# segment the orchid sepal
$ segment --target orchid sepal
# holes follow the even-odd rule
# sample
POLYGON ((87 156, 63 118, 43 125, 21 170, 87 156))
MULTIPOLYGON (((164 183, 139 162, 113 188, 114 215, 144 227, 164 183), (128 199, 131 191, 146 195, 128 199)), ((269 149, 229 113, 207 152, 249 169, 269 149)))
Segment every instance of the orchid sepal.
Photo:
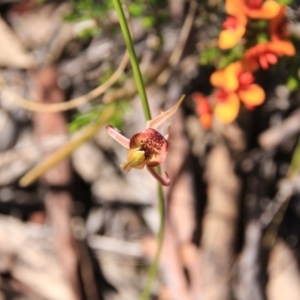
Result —
POLYGON ((107 125, 106 128, 107 133, 115 140, 124 147, 128 149, 130 149, 129 145, 130 141, 130 140, 120 133, 120 131, 116 128, 110 125, 107 125))
POLYGON ((186 95, 182 95, 181 97, 173 107, 166 111, 161 113, 156 117, 151 120, 147 121, 146 128, 151 128, 156 130, 165 122, 175 114, 178 108, 184 99, 186 95))

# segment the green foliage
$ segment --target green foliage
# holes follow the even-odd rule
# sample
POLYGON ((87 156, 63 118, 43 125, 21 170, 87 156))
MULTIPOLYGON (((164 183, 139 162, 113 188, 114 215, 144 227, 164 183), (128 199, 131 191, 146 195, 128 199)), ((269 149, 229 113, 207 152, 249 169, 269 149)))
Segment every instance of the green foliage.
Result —
POLYGON ((73 11, 64 17, 64 20, 67 21, 72 22, 85 20, 89 19, 93 19, 99 14, 103 11, 105 11, 107 6, 106 5, 100 6, 93 1, 91 0, 74 0, 72 1, 73 7, 73 11))
MULTIPOLYGON (((95 122, 101 118, 103 112, 107 106, 108 104, 101 104, 92 108, 90 111, 82 113, 83 112, 79 112, 73 115, 72 120, 68 125, 68 129, 70 133, 73 133, 77 131, 84 126, 92 122, 95 122)), ((118 106, 116 108, 116 112, 112 118, 110 122, 110 124, 118 128, 122 128, 123 124, 123 116, 124 114, 129 108, 130 107, 126 101, 118 101, 120 102, 114 104, 112 104, 118 106)))
POLYGON ((219 62, 218 67, 219 68, 224 68, 228 66, 229 64, 242 58, 243 52, 243 46, 239 42, 235 47, 231 48, 228 52, 223 54, 219 62))
POLYGON ((78 38, 85 38, 94 36, 100 33, 101 26, 102 20, 106 20, 108 11, 113 8, 113 6, 110 0, 104 0, 99 3, 93 0, 72 0, 73 7, 73 11, 70 13, 64 16, 64 20, 68 22, 77 22, 87 20, 95 20, 96 24, 99 24, 98 28, 91 28, 85 29, 79 34, 78 38))
POLYGON ((269 31, 268 29, 269 25, 267 21, 258 19, 259 20, 253 19, 249 19, 248 21, 247 28, 245 36, 246 44, 245 46, 247 49, 257 44, 258 43, 263 43, 268 41, 269 39, 269 31))
POLYGON ((281 5, 288 5, 292 4, 293 0, 277 0, 275 1, 281 5))
POLYGON ((142 19, 142 25, 147 29, 155 27, 155 26, 161 22, 164 22, 166 19, 166 13, 163 8, 166 6, 166 1, 160 1, 154 0, 150 1, 144 0, 138 0, 136 1, 128 4, 131 17, 135 18, 136 17, 141 17, 142 19))
POLYGON ((213 65, 218 68, 224 68, 234 61, 239 60, 242 56, 243 52, 243 48, 241 44, 239 44, 234 47, 228 51, 223 51, 221 50, 217 47, 211 48, 213 47, 209 47, 203 50, 200 55, 199 60, 200 64, 203 65, 213 65))
MULTIPOLYGON (((77 22, 87 20, 95 20, 98 25, 98 28, 85 29, 79 34, 78 38, 84 38, 96 36, 100 31, 103 24, 107 19, 108 12, 113 9, 113 4, 111 0, 104 0, 100 1, 92 0, 72 0, 73 8, 72 12, 64 16, 64 20, 68 22, 77 22)), ((167 5, 167 0, 158 1, 160 0, 136 0, 128 4, 130 14, 133 19, 138 17, 142 18, 142 23, 145 28, 151 28, 157 25, 157 24, 166 20, 167 13, 164 9, 167 5)))
POLYGON ((257 35, 257 43, 264 43, 268 41, 269 41, 268 35, 265 33, 261 33, 257 35))
POLYGON ((148 15, 150 16, 145 16, 142 21, 142 25, 147 29, 148 28, 152 28, 155 24, 155 20, 156 20, 154 16, 148 15))
POLYGON ((81 39, 86 39, 93 36, 97 36, 100 32, 100 28, 98 27, 92 27, 88 28, 85 28, 76 36, 81 39))
POLYGON ((259 29, 265 31, 267 31, 268 23, 266 20, 259 19, 257 20, 252 20, 248 21, 248 25, 252 30, 259 29))
POLYGON ((137 17, 141 16, 145 9, 144 5, 140 3, 131 3, 127 6, 129 6, 129 11, 131 16, 133 17, 137 17))
POLYGON ((297 90, 299 86, 299 81, 298 77, 293 76, 289 76, 287 80, 287 83, 286 84, 289 90, 292 92, 297 90))
POLYGON ((221 54, 221 50, 219 48, 215 47, 216 48, 209 47, 204 49, 203 49, 200 54, 199 61, 200 64, 203 65, 208 65, 210 64, 215 65, 216 63, 219 59, 221 54))

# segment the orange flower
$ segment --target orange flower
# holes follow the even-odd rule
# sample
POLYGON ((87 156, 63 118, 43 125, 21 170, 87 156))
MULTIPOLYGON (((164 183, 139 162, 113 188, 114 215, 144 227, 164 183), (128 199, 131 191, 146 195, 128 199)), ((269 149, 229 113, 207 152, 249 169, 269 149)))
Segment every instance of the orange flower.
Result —
POLYGON ((234 121, 239 113, 240 103, 237 93, 227 92, 221 89, 214 94, 214 98, 216 102, 216 104, 214 108, 214 114, 222 123, 227 124, 228 124, 234 121))
POLYGON ((285 18, 286 6, 281 7, 277 14, 270 22, 270 41, 263 43, 258 44, 246 51, 243 58, 244 65, 252 66, 254 68, 262 67, 264 69, 268 69, 270 65, 278 63, 278 57, 286 55, 287 56, 295 56, 296 52, 294 45, 288 40, 286 40, 288 33, 286 29, 287 23, 285 18))
POLYGON ((199 116, 199 120, 202 125, 205 129, 207 129, 211 128, 212 122, 212 112, 208 99, 203 95, 197 92, 196 92, 192 94, 193 101, 194 100, 196 103, 196 110, 199 116))
POLYGON ((233 47, 237 44, 244 34, 246 30, 247 21, 247 17, 243 12, 241 5, 241 1, 237 1, 233 0, 229 1, 227 0, 225 5, 226 11, 229 15, 222 25, 224 29, 220 33, 218 41, 218 45, 220 49, 228 49, 233 47))
POLYGON ((268 42, 258 44, 246 51, 243 58, 243 63, 248 66, 252 66, 254 69, 260 66, 264 69, 268 69, 270 65, 277 63, 279 57, 284 55, 289 56, 294 56, 296 52, 293 44, 289 41, 282 40, 278 39, 275 39, 268 42))
POLYGON ((242 66, 240 62, 236 62, 228 65, 226 68, 215 71, 211 76, 210 79, 211 84, 216 87, 223 89, 224 91, 233 92, 237 90, 239 85, 238 79, 238 75, 242 70, 242 66))
POLYGON ((241 100, 247 105, 252 105, 256 106, 262 104, 265 98, 265 94, 262 88, 258 85, 253 83, 254 81, 254 77, 252 73, 246 67, 240 60, 236 62, 232 63, 222 70, 218 70, 212 74, 210 80, 213 85, 225 91, 230 92, 236 92, 241 100))
POLYGON ((265 1, 261 0, 227 0, 225 4, 225 8, 228 16, 222 25, 223 25, 224 30, 221 31, 219 36, 218 43, 219 48, 224 50, 229 49, 233 47, 238 43, 245 33, 246 29, 247 21, 247 17, 255 19, 272 19, 276 17, 280 12, 282 8, 278 3, 273 0, 269 0, 265 1))
POLYGON ((215 96, 216 103, 214 113, 223 123, 230 123, 235 119, 238 113, 240 104, 239 103, 239 99, 244 103, 246 107, 252 107, 257 106, 263 103, 265 99, 265 94, 262 88, 258 85, 253 83, 255 79, 253 75, 243 62, 239 61, 231 64, 224 69, 218 70, 211 75, 210 81, 214 86, 219 88, 215 96))
POLYGON ((273 0, 265 0, 267 1, 259 0, 240 0, 242 1, 234 0, 229 0, 233 2, 237 1, 241 2, 242 8, 244 12, 249 18, 256 19, 271 19, 275 17, 279 12, 281 8, 280 4, 273 0))

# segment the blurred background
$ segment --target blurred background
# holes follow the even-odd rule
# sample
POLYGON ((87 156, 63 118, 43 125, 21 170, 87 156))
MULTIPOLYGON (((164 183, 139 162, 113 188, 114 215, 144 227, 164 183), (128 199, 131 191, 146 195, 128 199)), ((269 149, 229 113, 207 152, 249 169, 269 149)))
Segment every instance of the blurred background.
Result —
MULTIPOLYGON (((159 223, 157 183, 147 170, 134 170, 126 174, 119 167, 126 159, 126 150, 107 135, 105 125, 112 124, 128 138, 144 129, 146 124, 116 13, 111 0, 48 1, 44 0, 0 0, 0 293, 0 300, 138 300, 146 283, 148 269, 155 256, 159 223)), ((197 95, 211 95, 213 89, 209 77, 222 63, 235 60, 240 52, 220 52, 217 41, 226 13, 223 1, 140 0, 128 2, 124 9, 130 12, 129 24, 131 28, 136 52, 144 78, 153 118, 173 106, 183 93, 188 96, 171 120, 168 155, 162 166, 171 179, 171 186, 163 188, 166 208, 164 239, 158 274, 152 287, 151 299, 170 300, 300 300, 299 250, 300 226, 299 176, 300 160, 300 145, 297 141, 300 132, 299 57, 297 37, 299 33, 299 1, 276 1, 282 5, 288 4, 287 15, 297 53, 294 57, 282 58, 283 63, 275 67, 259 71, 254 75, 266 94, 265 103, 250 111, 241 106, 237 118, 227 125, 213 118, 210 128, 203 128, 197 95)))

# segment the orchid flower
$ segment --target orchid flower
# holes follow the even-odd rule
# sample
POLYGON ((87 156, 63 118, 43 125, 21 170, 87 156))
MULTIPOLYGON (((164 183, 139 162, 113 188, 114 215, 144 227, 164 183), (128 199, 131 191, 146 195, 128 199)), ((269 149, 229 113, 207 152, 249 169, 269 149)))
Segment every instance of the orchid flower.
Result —
POLYGON ((138 169, 142 169, 146 166, 149 171, 163 186, 170 186, 170 180, 166 172, 166 178, 163 178, 155 169, 155 167, 161 164, 165 159, 168 149, 168 141, 169 133, 164 136, 157 131, 161 125, 174 115, 183 100, 185 96, 183 95, 172 108, 160 114, 156 117, 148 121, 147 121, 145 130, 135 134, 129 139, 122 135, 118 129, 110 125, 105 126, 109 135, 125 148, 129 149, 127 156, 127 161, 121 164, 121 169, 126 172, 128 172, 133 168, 138 169))

